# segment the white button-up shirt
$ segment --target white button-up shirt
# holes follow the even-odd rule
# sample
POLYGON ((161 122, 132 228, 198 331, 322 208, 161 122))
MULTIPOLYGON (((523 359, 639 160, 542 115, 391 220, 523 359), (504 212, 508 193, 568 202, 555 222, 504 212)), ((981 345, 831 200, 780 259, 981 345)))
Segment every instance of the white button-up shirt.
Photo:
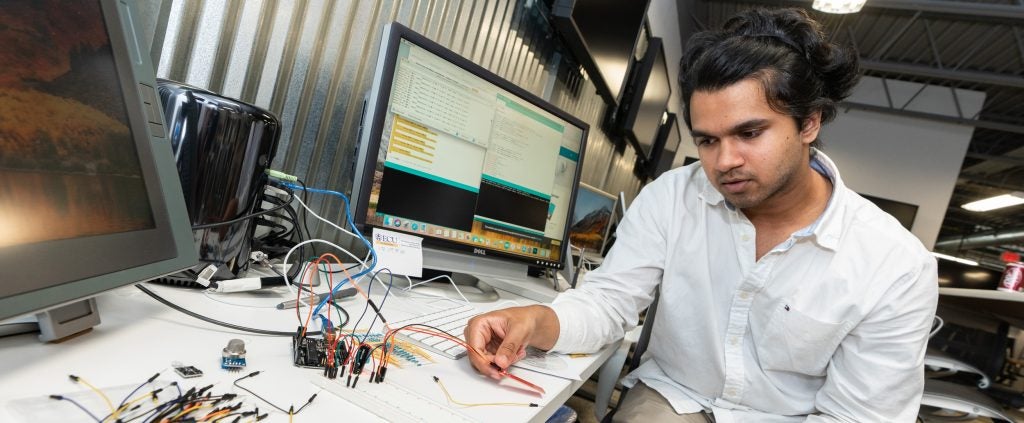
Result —
POLYGON ((599 268, 585 275, 579 288, 561 294, 552 305, 560 321, 560 337, 552 350, 566 352, 591 352, 619 338, 638 323, 638 314, 651 303, 656 289, 661 295, 645 362, 625 379, 629 387, 638 379, 665 396, 678 413, 712 410, 718 421, 853 421, 858 422, 915 421, 923 388, 923 358, 938 296, 936 261, 918 240, 889 215, 844 186, 832 160, 814 150, 814 167, 832 179, 834 189, 827 208, 814 224, 797 232, 756 261, 754 227, 744 214, 727 203, 697 164, 668 172, 642 190, 617 229, 617 241, 599 268))

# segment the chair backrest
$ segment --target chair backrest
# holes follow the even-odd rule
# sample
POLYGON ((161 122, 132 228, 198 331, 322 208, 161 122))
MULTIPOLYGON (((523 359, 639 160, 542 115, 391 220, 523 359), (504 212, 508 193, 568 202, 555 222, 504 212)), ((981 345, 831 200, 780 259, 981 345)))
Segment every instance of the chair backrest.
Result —
POLYGON ((642 356, 649 344, 660 297, 660 290, 656 290, 654 298, 646 313, 645 318, 639 339, 636 343, 633 354, 629 364, 628 370, 631 371, 635 369, 640 365, 642 356))

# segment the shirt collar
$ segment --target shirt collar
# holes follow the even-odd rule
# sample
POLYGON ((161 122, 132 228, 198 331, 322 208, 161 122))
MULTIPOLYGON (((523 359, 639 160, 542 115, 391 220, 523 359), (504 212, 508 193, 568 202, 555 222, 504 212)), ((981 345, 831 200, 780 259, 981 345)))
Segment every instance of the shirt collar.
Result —
MULTIPOLYGON (((797 237, 809 236, 813 235, 817 243, 823 247, 834 250, 838 247, 842 226, 842 208, 841 203, 845 188, 835 164, 832 160, 819 150, 811 147, 811 167, 831 180, 833 187, 831 196, 825 210, 817 220, 806 228, 796 233, 797 237)), ((734 209, 708 179, 705 172, 701 171, 702 187, 698 197, 713 206, 723 204, 731 210, 734 209)))

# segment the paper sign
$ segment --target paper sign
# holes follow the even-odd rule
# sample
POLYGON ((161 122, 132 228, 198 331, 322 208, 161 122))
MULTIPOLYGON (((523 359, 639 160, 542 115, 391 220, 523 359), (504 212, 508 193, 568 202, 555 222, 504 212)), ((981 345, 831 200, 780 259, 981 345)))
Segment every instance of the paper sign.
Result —
POLYGON ((421 277, 423 268, 422 238, 407 234, 374 228, 372 236, 373 244, 377 257, 377 270, 386 268, 396 275, 405 275, 411 277, 421 277))

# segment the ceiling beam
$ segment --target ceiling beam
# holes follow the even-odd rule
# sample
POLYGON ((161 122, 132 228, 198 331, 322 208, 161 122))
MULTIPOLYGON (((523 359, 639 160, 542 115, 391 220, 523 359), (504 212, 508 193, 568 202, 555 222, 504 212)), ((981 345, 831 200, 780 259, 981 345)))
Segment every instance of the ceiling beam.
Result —
POLYGON ((1005 156, 1001 156, 986 154, 971 152, 969 152, 965 155, 970 158, 986 160, 991 161, 998 161, 1015 165, 1020 166, 1024 166, 1024 157, 1005 156))
POLYGON ((1024 89, 1024 79, 1020 76, 990 72, 946 69, 937 67, 900 63, 862 58, 860 62, 861 68, 865 70, 910 75, 923 77, 962 81, 967 82, 1003 86, 1024 89))
POLYGON ((981 18, 992 18, 1006 20, 1024 20, 1024 7, 1017 5, 992 4, 971 2, 920 0, 873 0, 867 3, 865 7, 874 8, 918 11, 951 15, 976 17, 981 18))
POLYGON ((839 104, 839 107, 899 115, 942 122, 971 126, 1020 134, 1024 134, 1024 126, 1020 125, 989 121, 956 117, 896 108, 845 101, 839 104))
MULTIPOLYGON (((1018 23, 1024 19, 1024 6, 970 2, 922 0, 872 0, 866 3, 865 8, 914 11, 919 11, 932 14, 950 15, 960 19, 966 17, 975 19, 996 20, 1011 23, 1018 23)), ((758 3, 778 5, 783 4, 804 4, 809 6, 812 2, 811 0, 745 0, 758 3)))
POLYGON ((995 245, 1016 244, 1024 241, 1024 227, 1014 228, 981 232, 973 234, 960 236, 961 235, 940 238, 934 245, 935 249, 950 250, 967 250, 995 245))

